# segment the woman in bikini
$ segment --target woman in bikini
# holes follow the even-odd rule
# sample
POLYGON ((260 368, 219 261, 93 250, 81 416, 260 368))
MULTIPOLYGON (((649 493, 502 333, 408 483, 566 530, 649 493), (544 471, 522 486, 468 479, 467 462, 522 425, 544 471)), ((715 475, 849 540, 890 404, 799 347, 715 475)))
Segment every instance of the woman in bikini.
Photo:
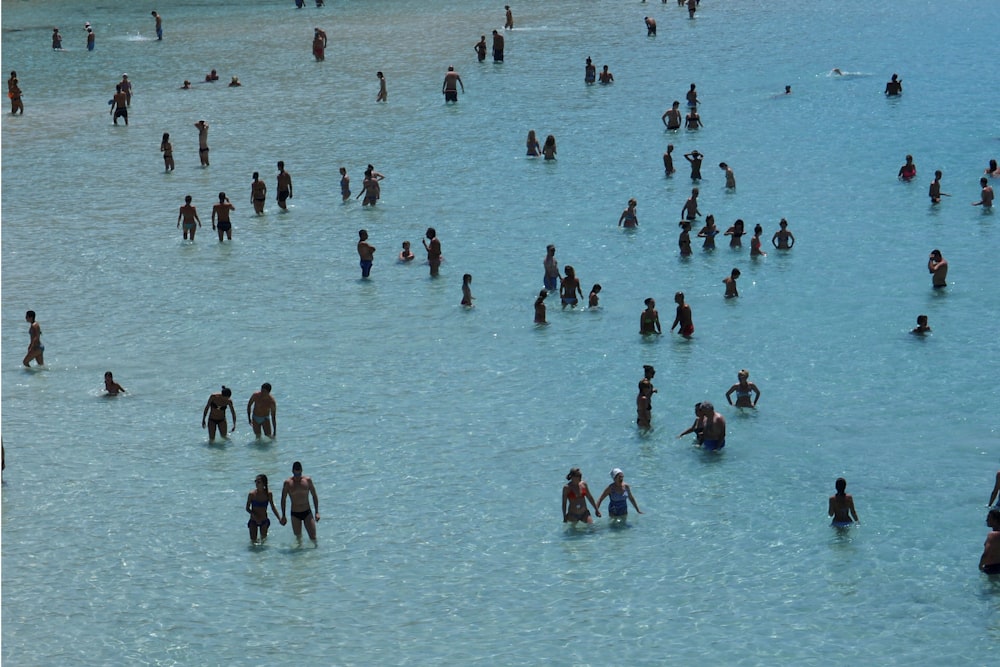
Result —
POLYGON ((263 181, 259 179, 259 172, 254 172, 252 177, 253 179, 251 186, 251 200, 254 210, 258 215, 263 214, 267 191, 266 185, 263 181))
POLYGON ((217 429, 223 438, 226 438, 229 430, 226 413, 227 406, 231 413, 233 420, 233 430, 235 430, 236 424, 235 408, 231 399, 232 391, 227 387, 222 385, 221 392, 210 395, 203 412, 202 427, 208 429, 210 443, 214 441, 217 429))
POLYGON ((764 256, 767 254, 761 250, 761 237, 763 230, 759 222, 754 229, 754 234, 751 240, 750 253, 751 256, 764 256))
POLYGON ((562 493, 562 510, 564 523, 583 521, 587 523, 593 523, 590 512, 587 508, 587 500, 591 503, 598 518, 602 516, 586 484, 582 479, 581 469, 573 467, 566 476, 568 483, 564 485, 562 493))
POLYGON ((270 523, 267 510, 269 504, 275 516, 280 521, 280 515, 275 505, 272 492, 268 490, 268 481, 266 475, 260 474, 255 479, 255 488, 247 494, 246 511, 251 515, 247 524, 251 541, 258 544, 258 532, 260 542, 266 539, 270 523))
POLYGON ((556 141, 554 135, 549 134, 546 139, 542 151, 545 160, 555 160, 557 151, 556 146, 556 141))
POLYGON ((578 305, 577 294, 582 300, 583 296, 579 280, 575 275, 575 269, 570 264, 564 267, 565 275, 561 282, 561 300, 563 310, 568 304, 574 308, 578 305))
POLYGON ((692 255, 690 235, 690 230, 691 226, 690 221, 682 220, 679 224, 682 230, 679 236, 678 242, 681 257, 686 257, 692 255))
POLYGON ((749 374, 749 370, 743 369, 738 372, 738 382, 730 387, 726 394, 727 401, 733 406, 731 396, 734 392, 737 396, 735 406, 739 408, 755 408, 761 392, 757 386, 748 380, 749 374), (751 393, 753 393, 753 397, 751 400, 751 393))
POLYGON ((662 334, 661 327, 658 316, 658 312, 655 307, 655 300, 652 298, 648 298, 643 301, 647 308, 641 313, 640 320, 640 334, 662 334))
POLYGON ((536 134, 534 130, 529 130, 526 142, 527 152, 527 156, 538 157, 541 153, 541 147, 536 137, 536 134))
POLYGON ((730 244, 730 248, 738 248, 742 247, 741 241, 741 237, 745 235, 744 222, 742 219, 737 219, 732 226, 725 231, 724 235, 731 237, 730 244))
POLYGON ((174 161, 172 155, 172 146, 169 137, 169 133, 164 133, 162 137, 160 149, 162 153, 166 171, 174 171, 174 161))
POLYGON ((638 227, 636 212, 637 201, 633 198, 628 201, 627 208, 622 213, 618 222, 618 227, 633 228, 638 227))
POLYGON ((716 248, 715 241, 715 237, 720 232, 715 224, 714 215, 709 214, 705 220, 705 226, 698 232, 697 236, 700 238, 704 238, 703 249, 707 250, 716 248))

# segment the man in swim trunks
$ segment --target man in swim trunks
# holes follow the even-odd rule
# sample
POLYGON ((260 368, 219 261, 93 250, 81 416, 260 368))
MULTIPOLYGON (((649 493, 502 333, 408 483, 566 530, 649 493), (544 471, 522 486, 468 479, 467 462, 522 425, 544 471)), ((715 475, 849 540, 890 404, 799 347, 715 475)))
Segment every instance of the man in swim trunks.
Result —
POLYGON ((157 40, 162 41, 163 30, 162 29, 162 18, 156 11, 152 11, 151 14, 155 20, 155 31, 157 35, 157 40))
POLYGON ((511 9, 509 5, 505 5, 505 22, 504 29, 514 29, 514 22, 511 9))
POLYGON ((932 204, 936 204, 940 202, 942 196, 952 196, 948 194, 941 192, 941 180, 943 176, 943 172, 940 170, 935 171, 935 176, 929 188, 928 194, 931 200, 932 204))
POLYGON ((127 99, 126 95, 122 90, 120 84, 116 86, 116 92, 113 97, 112 101, 111 110, 109 113, 113 114, 113 124, 117 126, 117 121, 119 117, 123 118, 126 126, 128 125, 127 99))
POLYGON ((180 207, 177 223, 177 227, 180 228, 183 220, 183 236, 184 240, 194 240, 196 230, 201 224, 195 207, 191 205, 192 199, 191 195, 185 196, 185 204, 180 207))
POLYGON ((193 125, 199 130, 199 146, 200 164, 204 167, 209 166, 209 148, 207 144, 207 135, 209 126, 204 120, 200 120, 193 125))
POLYGON ((986 524, 992 529, 988 535, 984 544, 984 550, 979 563, 979 570, 989 575, 1000 574, 1000 509, 994 508, 989 510, 986 520, 986 524))
POLYGON ((276 437, 276 402, 271 393, 272 386, 268 383, 263 383, 259 392, 254 393, 250 398, 247 404, 247 412, 248 420, 254 432, 255 436, 259 439, 262 433, 272 438, 276 437))
POLYGON ((681 127, 682 119, 682 115, 679 109, 679 101, 674 101, 671 108, 666 111, 661 118, 661 119, 668 130, 677 130, 681 127))
POLYGON ((287 209, 286 201, 293 197, 292 179, 289 173, 284 170, 284 161, 278 161, 277 166, 278 170, 277 181, 277 202, 280 208, 287 209))
POLYGON ((547 254, 543 261, 544 270, 543 281, 543 285, 546 291, 551 292, 556 290, 561 277, 558 266, 558 262, 555 258, 556 247, 551 244, 547 246, 547 254))
POLYGON ((374 255, 376 248, 367 242, 368 236, 368 232, 363 229, 358 231, 360 239, 357 245, 357 249, 360 259, 360 264, 363 278, 369 277, 374 255))
POLYGON ((647 29, 647 36, 656 36, 656 20, 648 16, 644 18, 647 29))
POLYGON ((35 360, 39 366, 45 365, 43 356, 44 348, 40 341, 41 331, 40 324, 36 322, 36 316, 35 311, 30 310, 26 312, 25 321, 29 322, 29 345, 27 353, 22 362, 25 367, 30 366, 30 361, 35 360))
POLYGON ((929 256, 927 267, 932 276, 932 284, 934 289, 940 289, 947 286, 948 261, 942 257, 940 249, 933 249, 929 256))
POLYGON ((901 79, 898 78, 898 74, 893 73, 890 81, 886 83, 885 92, 885 96, 899 96, 902 92, 902 86, 901 79))
POLYGON ((459 74, 455 71, 453 66, 449 66, 443 82, 442 91, 445 97, 446 102, 458 102, 458 86, 461 86, 462 93, 464 94, 464 85, 459 74))
POLYGON ((301 539, 301 530, 303 522, 311 540, 316 543, 316 524, 320 519, 318 507, 318 497, 311 478, 302 474, 302 464, 296 460, 292 467, 292 476, 284 481, 281 498, 281 516, 280 523, 284 526, 287 522, 285 509, 287 498, 291 497, 291 511, 293 532, 297 538, 301 539), (310 495, 315 510, 311 509, 309 501, 310 495))
POLYGON ((712 451, 723 449, 725 445, 726 431, 726 422, 724 417, 720 413, 716 412, 712 403, 704 400, 701 405, 701 409, 702 425, 703 429, 702 433, 703 439, 701 445, 704 449, 712 451))
POLYGON ((671 327, 671 332, 680 325, 679 334, 689 338, 694 332, 694 328, 690 306, 685 301, 685 296, 683 292, 677 292, 675 295, 675 302, 677 305, 675 319, 671 327))
POLYGON ((985 177, 980 178, 981 192, 981 200, 972 204, 975 206, 983 206, 984 209, 993 207, 994 193, 992 188, 988 183, 988 179, 985 177))
POLYGON ((430 276, 434 277, 438 275, 442 255, 440 242, 436 235, 436 230, 430 226, 426 231, 425 238, 422 242, 427 252, 427 258, 430 269, 430 276))
POLYGON ((212 224, 213 230, 217 230, 220 243, 223 242, 224 236, 232 241, 232 226, 230 218, 230 212, 236 210, 224 192, 219 192, 219 203, 213 206, 212 215, 212 224))
POLYGON ((495 28, 492 32, 493 40, 493 57, 495 62, 503 62, 504 58, 504 38, 495 28))

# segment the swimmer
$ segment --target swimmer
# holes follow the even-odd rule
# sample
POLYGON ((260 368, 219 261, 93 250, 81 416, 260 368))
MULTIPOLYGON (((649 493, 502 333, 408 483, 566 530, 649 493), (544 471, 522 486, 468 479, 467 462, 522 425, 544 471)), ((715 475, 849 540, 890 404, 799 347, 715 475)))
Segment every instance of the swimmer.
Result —
POLYGON ((325 60, 325 49, 328 44, 327 34, 320 28, 316 27, 314 30, 314 36, 312 44, 312 52, 316 61, 320 62, 325 60))
POLYGON ((236 209, 223 191, 218 194, 219 199, 219 203, 214 205, 211 218, 213 230, 217 230, 219 242, 223 242, 225 236, 228 240, 232 241, 232 224, 230 218, 230 213, 236 209))
POLYGON ((701 180, 701 174, 700 170, 704 156, 695 150, 684 155, 685 159, 687 159, 691 166, 691 180, 701 180))
POLYGON ((205 82, 214 82, 219 80, 219 76, 216 69, 212 69, 207 75, 206 73, 205 82))
POLYGON ((591 58, 587 57, 585 65, 585 84, 592 84, 596 82, 596 67, 593 63, 591 58))
POLYGON ((351 196, 350 184, 350 180, 345 167, 340 167, 339 172, 341 176, 340 182, 340 186, 342 198, 342 202, 345 202, 349 200, 351 196))
POLYGON ((545 160, 552 160, 556 159, 557 148, 556 147, 556 141, 554 135, 549 134, 547 137, 543 146, 542 152, 545 160))
POLYGON ((543 286, 548 291, 555 291, 561 278, 557 260, 555 258, 556 247, 551 244, 547 246, 547 254, 543 261, 544 274, 543 275, 543 286))
POLYGON ((292 179, 289 173, 285 170, 283 161, 277 161, 277 167, 278 171, 277 178, 277 202, 280 208, 287 210, 287 200, 293 198, 293 192, 292 179))
POLYGON ((741 248, 741 237, 745 235, 744 226, 745 222, 741 219, 737 219, 732 226, 727 229, 724 233, 725 236, 731 236, 730 245, 731 248, 741 248))
POLYGON ((673 164, 672 151, 673 153, 674 148, 673 144, 668 144, 667 149, 663 155, 663 163, 666 176, 670 176, 676 171, 673 164))
POLYGON ((638 382, 638 391, 636 399, 637 417, 637 424, 639 428, 647 429, 651 428, 652 395, 657 392, 656 388, 652 385, 652 380, 655 375, 655 368, 650 365, 643 365, 644 377, 638 382))
POLYGON ((637 219, 635 210, 637 203, 633 197, 632 199, 628 200, 627 208, 621 213, 618 223, 618 227, 633 228, 638 227, 639 224, 637 219))
POLYGON ((691 83, 690 86, 689 91, 687 91, 686 96, 687 106, 693 108, 697 107, 700 103, 696 89, 695 83, 691 83))
POLYGON ((594 284, 590 292, 588 300, 588 307, 593 309, 599 307, 599 295, 603 287, 599 284, 594 284))
POLYGON ((209 166, 209 148, 207 144, 207 138, 209 126, 204 120, 200 120, 193 125, 198 129, 199 135, 199 153, 201 166, 205 167, 209 166))
POLYGON ((836 494, 829 497, 828 510, 828 516, 832 517, 832 525, 836 527, 846 527, 859 520, 854 504, 853 497, 845 492, 847 481, 843 478, 838 478, 835 482, 836 494))
POLYGON ((266 475, 261 474, 254 477, 255 488, 248 493, 245 510, 251 515, 247 524, 251 541, 258 544, 258 534, 261 543, 266 539, 270 523, 267 512, 269 504, 276 519, 280 520, 280 515, 274 502, 273 495, 268 488, 268 481, 266 475))
POLYGON ((791 86, 786 84, 784 94, 787 95, 791 94, 792 92, 791 86))
POLYGON ((181 87, 179 88, 182 90, 190 90, 191 88, 191 82, 188 80, 184 80, 181 87))
POLYGON ((475 44, 474 47, 479 62, 484 62, 486 58, 487 52, 486 36, 482 34, 480 41, 475 44))
POLYGON ((467 273, 463 275, 462 290, 462 297, 460 305, 469 308, 474 307, 473 301, 475 298, 472 294, 471 289, 472 275, 467 273))
POLYGON ((442 256, 440 239, 438 239, 434 228, 430 227, 426 230, 425 239, 421 239, 427 253, 427 259, 430 270, 430 277, 436 277, 439 273, 439 268, 442 256))
POLYGON ((696 434, 696 443, 700 445, 703 439, 703 422, 701 412, 702 403, 699 402, 694 405, 695 419, 689 428, 677 435, 677 438, 681 438, 686 435, 692 433, 696 434))
POLYGON ((675 319, 670 329, 671 333, 679 325, 679 334, 686 338, 690 338, 695 330, 690 306, 685 301, 685 296, 683 292, 676 292, 674 300, 677 305, 675 319))
POLYGON ((749 381, 749 371, 745 369, 741 369, 738 373, 738 382, 730 387, 726 394, 727 402, 732 405, 731 395, 735 392, 736 396, 735 407, 742 408, 755 408, 761 393, 759 389, 754 383, 749 381), (751 401, 751 393, 755 394, 751 401))
POLYGON ((681 127, 682 115, 679 109, 679 101, 674 101, 671 108, 664 112, 661 119, 667 130, 676 130, 681 127))
POLYGON ((917 174, 917 170, 915 164, 914 164, 912 155, 906 155, 904 165, 900 167, 897 177, 899 180, 908 181, 912 180, 917 174))
POLYGON ((950 194, 941 192, 941 184, 940 182, 943 175, 941 170, 935 171, 935 176, 929 188, 928 195, 930 197, 932 204, 936 204, 940 202, 942 196, 951 196, 950 194))
POLYGON ((698 208, 698 204, 699 188, 692 188, 691 195, 686 201, 682 208, 681 215, 682 219, 689 221, 693 221, 701 214, 698 208))
POLYGON ((359 240, 357 244, 357 251, 359 255, 362 278, 369 278, 376 248, 368 243, 368 233, 364 228, 359 231, 359 240))
POLYGON ((692 107, 685 118, 685 128, 688 130, 696 130, 704 126, 697 111, 696 107, 692 107))
POLYGON ((930 253, 927 265, 928 270, 932 275, 932 284, 934 289, 940 289, 947 286, 948 261, 942 257, 940 249, 935 249, 930 253))
POLYGON ((120 393, 126 393, 125 389, 113 379, 113 375, 111 371, 107 371, 104 375, 105 390, 109 396, 116 396, 120 393))
POLYGON ((844 74, 840 68, 833 68, 830 73, 835 76, 843 76, 843 73, 844 74))
POLYGON ((889 82, 887 82, 885 89, 885 96, 897 96, 901 94, 903 90, 901 80, 896 73, 893 73, 889 82))
POLYGON ((917 326, 911 330, 911 334, 922 336, 932 331, 930 326, 928 324, 928 316, 923 314, 917 316, 917 326))
POLYGON ((560 287, 561 289, 561 300, 563 310, 568 305, 575 309, 578 302, 577 295, 582 299, 583 295, 579 280, 576 276, 574 267, 568 264, 564 269, 565 274, 561 281, 560 287))
POLYGON ((539 293, 534 304, 534 322, 537 324, 546 324, 546 307, 544 302, 549 292, 543 289, 539 293))
POLYGON ((535 130, 529 130, 526 142, 527 152, 527 156, 536 157, 541 154, 541 146, 536 137, 535 130))
POLYGON ((715 451, 720 450, 726 446, 726 424, 725 419, 720 413, 716 412, 712 403, 704 400, 701 405, 703 436, 701 446, 708 451, 715 451))
POLYGON ((985 175, 996 178, 1000 176, 1000 167, 998 167, 997 159, 990 159, 987 167, 984 171, 985 175))
POLYGON ((169 133, 164 133, 161 140, 160 149, 163 154, 163 158, 165 166, 165 171, 174 171, 174 161, 172 155, 172 145, 169 139, 169 133))
POLYGON ((981 199, 977 202, 973 202, 973 206, 981 206, 985 209, 992 209, 994 197, 994 192, 991 186, 990 186, 986 177, 982 177, 980 180, 981 190, 981 199))
POLYGON ((241 87, 242 85, 238 77, 236 76, 232 76, 231 79, 230 84, 229 82, 228 87, 241 87))
POLYGON ((220 392, 211 394, 203 411, 202 428, 208 428, 209 442, 214 442, 217 429, 222 438, 227 438, 229 430, 226 412, 228 408, 232 416, 233 425, 231 431, 236 429, 236 416, 234 404, 231 399, 232 390, 223 385, 220 392))
POLYGON ((714 215, 709 214, 706 218, 704 227, 698 232, 697 236, 704 239, 703 246, 704 250, 715 250, 715 237, 720 233, 716 225, 715 226, 714 215))
POLYGON ((415 257, 414 253, 411 250, 411 245, 409 241, 402 241, 402 248, 398 256, 399 261, 404 262, 408 262, 412 261, 415 257))
POLYGON ((291 509, 293 533, 297 539, 301 539, 301 530, 303 523, 311 540, 316 543, 316 523, 320 521, 320 515, 318 507, 318 497, 312 479, 308 476, 302 476, 302 463, 295 461, 292 467, 292 477, 286 479, 283 485, 281 499, 281 515, 280 524, 285 525, 287 521, 285 511, 286 498, 291 498, 291 509), (310 506, 309 499, 311 495, 314 510, 310 506))
POLYGON ((1000 509, 993 508, 989 510, 986 520, 986 524, 992 529, 985 540, 983 553, 979 562, 979 570, 988 575, 1000 574, 1000 509))
POLYGON ((504 29, 514 29, 514 21, 511 9, 509 5, 505 5, 505 20, 504 29))
POLYGON ((793 234, 787 229, 788 223, 786 219, 782 218, 779 223, 779 230, 775 232, 772 238, 772 244, 776 249, 783 250, 790 250, 794 246, 795 238, 793 234))
POLYGON ((655 19, 647 16, 644 20, 647 30, 647 36, 656 36, 656 23, 655 19))
POLYGON ((602 71, 599 76, 599 82, 602 84, 608 84, 613 83, 614 79, 613 74, 608 70, 608 65, 604 65, 602 71))
POLYGON ((195 207, 191 205, 192 199, 191 195, 185 196, 185 204, 180 207, 177 222, 177 228, 181 228, 182 219, 183 221, 183 239, 193 241, 197 227, 202 226, 195 207))
POLYGON ((599 519, 602 515, 588 488, 582 477, 582 473, 579 468, 573 467, 566 476, 568 483, 564 485, 562 492, 562 511, 564 523, 570 522, 574 524, 579 521, 583 521, 589 524, 594 522, 587 507, 588 500, 594 508, 596 515, 599 519))
POLYGON ((252 176, 251 193, 251 201, 256 214, 263 214, 267 191, 265 182, 259 179, 259 172, 253 172, 252 176))
POLYGON ((644 335, 651 334, 655 334, 660 335, 662 332, 655 301, 653 298, 646 298, 644 301, 646 308, 640 315, 640 334, 644 335))
POLYGON ((256 437, 260 439, 261 433, 271 438, 276 438, 276 402, 271 393, 272 386, 268 383, 263 383, 259 392, 255 392, 248 401, 246 410, 249 424, 250 424, 256 437))
POLYGON ((681 257, 689 256, 692 254, 690 234, 691 226, 690 221, 682 220, 679 224, 682 230, 679 236, 678 243, 681 257))
POLYGON ((597 501, 597 507, 599 508, 605 497, 609 498, 608 515, 612 520, 623 521, 627 518, 628 508, 628 502, 631 502, 637 513, 643 513, 638 507, 629 485, 624 482, 624 472, 618 468, 614 468, 610 474, 613 482, 607 486, 597 501))
POLYGON ((735 298, 739 296, 737 288, 737 279, 740 277, 741 273, 738 268, 733 268, 729 277, 724 278, 722 282, 725 284, 725 298, 735 298))
POLYGON ((726 180, 726 188, 730 190, 736 190, 736 185, 735 176, 733 170, 724 162, 720 162, 719 167, 724 171, 726 180))
POLYGON ((754 234, 751 240, 751 248, 750 253, 751 257, 766 256, 766 254, 762 249, 761 237, 763 232, 763 229, 760 224, 756 224, 754 228, 754 234))

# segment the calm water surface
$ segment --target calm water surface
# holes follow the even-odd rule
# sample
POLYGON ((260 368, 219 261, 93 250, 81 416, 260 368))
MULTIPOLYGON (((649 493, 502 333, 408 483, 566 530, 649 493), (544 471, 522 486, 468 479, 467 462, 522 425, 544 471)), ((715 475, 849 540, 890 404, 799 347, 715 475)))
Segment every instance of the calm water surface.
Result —
POLYGON ((3 1, 3 71, 18 70, 27 114, 2 119, 2 399, 4 444, 11 448, 3 489, 2 659, 11 665, 502 664, 987 664, 1000 637, 1000 585, 976 572, 997 452, 996 216, 971 205, 987 160, 1000 156, 993 26, 1000 20, 998 4, 704 2, 694 21, 674 3, 534 1, 515 6, 504 64, 476 63, 472 44, 503 22, 502 2, 335 1, 297 11, 293 2, 163 4, 165 41, 157 44, 148 10, 117 0, 103 3, 3 1), (677 219, 692 185, 682 155, 696 148, 705 155, 700 206, 724 230, 738 217, 772 235, 783 216, 798 239, 794 251, 750 261, 748 245, 677 257, 677 219), (276 496, 295 459, 313 476, 320 498, 319 546, 301 545, 276 522, 265 546, 249 544, 243 507, 255 475, 267 473, 276 496), (567 529, 559 520, 560 489, 571 466, 580 466, 596 497, 621 466, 643 512, 622 528, 567 529), (588 288, 601 282, 601 309, 564 310, 550 297, 547 328, 531 324, 548 243, 588 288), (702 399, 711 399, 729 421, 728 447, 712 456, 677 438, 702 399), (636 332, 644 297, 655 297, 666 329, 678 289, 693 307, 696 336, 643 339, 636 332), (198 420, 205 401, 222 383, 233 388, 240 424, 229 440, 209 444, 198 420), (277 440, 255 441, 243 417, 246 399, 268 381, 279 405, 277 440), (377 210, 340 202, 337 169, 346 166, 356 195, 368 162, 387 176, 377 210), (838 475, 847 478, 863 523, 842 534, 829 528, 825 502, 838 475), (695 81, 705 129, 667 134, 659 117, 695 81), (644 363, 657 367, 653 431, 636 431, 633 395, 644 363), (724 393, 744 367, 764 393, 754 414, 725 407, 724 393), (37 311, 46 347, 45 369, 22 369, 28 308, 37 311), (135 84, 129 128, 111 126, 107 103, 124 71, 135 84), (218 244, 207 221, 219 190, 235 203, 233 243, 218 244), (438 229, 446 259, 438 279, 430 280, 419 242, 428 225, 438 229), (175 213, 189 193, 205 224, 193 244, 182 242, 175 213), (527 129, 558 138, 555 163, 524 157, 527 129), (937 246, 952 265, 947 290, 932 291, 925 258, 937 246), (378 249, 371 281, 361 281, 355 248, 360 227, 378 249), (274 203, 276 162, 283 159, 296 187, 287 214, 274 203), (439 86, 448 64, 460 71, 466 89, 457 105, 444 106, 439 86), (259 171, 271 190, 265 216, 255 217, 248 198, 251 172, 259 171), (585 57, 615 73, 613 86, 583 86, 585 57), (211 168, 199 169, 195 121, 210 122, 211 168), (625 234, 615 223, 630 196, 638 199, 639 230, 625 234), (163 131, 171 134, 177 171, 164 175, 158 145, 163 131), (931 208, 925 191, 936 168, 950 197, 931 208), (325 63, 309 55, 315 25, 331 36, 325 63), (905 96, 887 101, 881 90, 893 70, 904 78, 905 96), (102 374, 110 368, 129 394, 103 398, 102 374), (722 280, 741 268, 740 299, 724 301, 722 280), (462 273, 473 274, 474 310, 459 307, 462 273), (919 166, 915 183, 894 178, 908 152, 919 166), (660 156, 673 142, 679 173, 665 179, 660 156), (405 238, 421 251, 411 265, 393 260, 405 238), (929 315, 933 336, 909 336, 919 313, 929 315), (719 161, 734 167, 739 189, 727 194, 719 161), (386 74, 390 102, 376 105, 377 69, 386 74), (94 24, 98 49, 85 51, 84 21, 94 24), (48 48, 56 24, 67 51, 48 48), (658 36, 646 37, 646 15, 657 18, 658 36), (199 82, 214 67, 220 83, 199 82))

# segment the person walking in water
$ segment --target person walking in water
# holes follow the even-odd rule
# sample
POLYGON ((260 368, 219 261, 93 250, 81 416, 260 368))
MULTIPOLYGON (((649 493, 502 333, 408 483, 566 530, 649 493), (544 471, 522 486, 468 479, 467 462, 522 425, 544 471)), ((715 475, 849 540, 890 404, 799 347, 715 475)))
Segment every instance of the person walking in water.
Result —
POLYGON ((847 481, 843 478, 838 478, 835 482, 835 487, 836 491, 835 495, 829 497, 828 510, 828 516, 832 517, 832 525, 836 527, 846 527, 859 520, 854 504, 853 498, 850 494, 846 494, 846 487, 847 481))
POLYGON ((45 364, 43 356, 44 348, 40 339, 42 333, 40 325, 36 320, 36 313, 32 310, 28 310, 25 315, 25 319, 29 324, 29 344, 26 355, 22 362, 24 367, 30 367, 30 363, 33 359, 39 367, 45 364))
POLYGON ((162 41, 163 35, 162 22, 162 18, 155 10, 150 13, 155 20, 155 30, 157 37, 157 41, 162 41))
POLYGON ((289 173, 285 170, 283 161, 277 161, 278 172, 277 179, 277 203, 282 210, 287 210, 287 200, 293 197, 292 179, 289 173))
POLYGON ((191 204, 192 200, 191 194, 185 197, 185 204, 180 207, 177 223, 177 227, 180 228, 183 221, 183 239, 194 241, 196 230, 201 224, 195 207, 191 204))
POLYGON ((251 191, 251 201, 256 214, 263 215, 267 192, 266 183, 259 178, 259 172, 253 172, 252 176, 251 191))
POLYGON ((613 481, 603 491, 597 502, 598 510, 606 496, 609 500, 608 515, 612 521, 622 523, 627 519, 628 509, 628 503, 631 502, 637 513, 643 513, 638 507, 630 486, 624 482, 624 472, 619 468, 614 468, 610 474, 613 481))
POLYGON ((677 306, 675 318, 670 330, 672 332, 679 324, 679 334, 689 339, 694 334, 694 328, 690 306, 685 301, 685 296, 683 292, 677 292, 675 295, 675 302, 677 306))
POLYGON ((442 86, 442 92, 445 97, 445 102, 458 102, 458 89, 460 86, 464 95, 464 85, 459 74, 455 71, 453 66, 449 66, 442 86))
POLYGON ((247 417, 256 437, 260 439, 261 433, 272 438, 276 437, 276 402, 271 393, 271 383, 263 383, 259 392, 254 393, 250 398, 247 404, 247 417))
POLYGON ((316 543, 316 524, 320 519, 318 504, 318 496, 311 478, 302 474, 303 469, 301 462, 295 461, 292 467, 292 477, 286 479, 283 485, 281 499, 281 516, 280 523, 284 526, 287 522, 285 508, 287 499, 291 499, 291 509, 293 533, 297 539, 301 539, 301 530, 304 523, 310 539, 316 543), (313 500, 310 508, 310 496, 313 500))
POLYGON ((562 511, 564 523, 575 523, 582 521, 589 524, 594 523, 587 507, 587 500, 592 505, 598 518, 602 516, 599 509, 582 477, 582 473, 579 468, 573 467, 566 476, 568 483, 564 485, 562 493, 562 511))
POLYGON ((217 230, 219 242, 223 242, 225 236, 228 240, 232 241, 232 224, 230 218, 230 213, 236 209, 227 197, 225 192, 219 192, 219 203, 213 206, 212 215, 212 226, 213 230, 217 230))
POLYGON ((281 521, 281 517, 275 504, 272 493, 268 487, 268 480, 266 475, 260 474, 254 480, 255 488, 248 493, 245 510, 251 515, 247 524, 251 541, 256 544, 264 541, 267 537, 270 521, 268 517, 268 507, 269 505, 276 519, 281 521))
POLYGON ((359 255, 362 278, 368 278, 373 264, 374 255, 376 248, 368 243, 368 231, 362 228, 359 232, 359 240, 357 246, 357 251, 359 255))
POLYGON ((199 151, 200 163, 203 168, 209 166, 209 148, 207 143, 207 139, 209 124, 203 120, 200 120, 193 125, 198 129, 199 137, 199 151))
POLYGON ((232 393, 231 389, 223 385, 220 392, 211 394, 203 410, 202 428, 208 428, 209 442, 214 442, 217 430, 223 439, 228 437, 229 430, 226 411, 227 407, 231 414, 233 423, 232 430, 236 428, 236 417, 234 404, 231 398, 232 393))
POLYGON ((438 274, 442 256, 440 240, 437 237, 436 230, 430 226, 426 231, 425 237, 422 241, 427 253, 427 259, 430 270, 430 276, 435 278, 438 274))
POLYGON ((727 403, 733 405, 731 397, 735 392, 736 400, 735 406, 739 408, 755 408, 761 393, 759 389, 754 383, 749 381, 749 371, 745 369, 741 369, 738 373, 738 382, 730 387, 726 394, 727 403), (753 394, 753 398, 751 400, 751 394, 753 394))

